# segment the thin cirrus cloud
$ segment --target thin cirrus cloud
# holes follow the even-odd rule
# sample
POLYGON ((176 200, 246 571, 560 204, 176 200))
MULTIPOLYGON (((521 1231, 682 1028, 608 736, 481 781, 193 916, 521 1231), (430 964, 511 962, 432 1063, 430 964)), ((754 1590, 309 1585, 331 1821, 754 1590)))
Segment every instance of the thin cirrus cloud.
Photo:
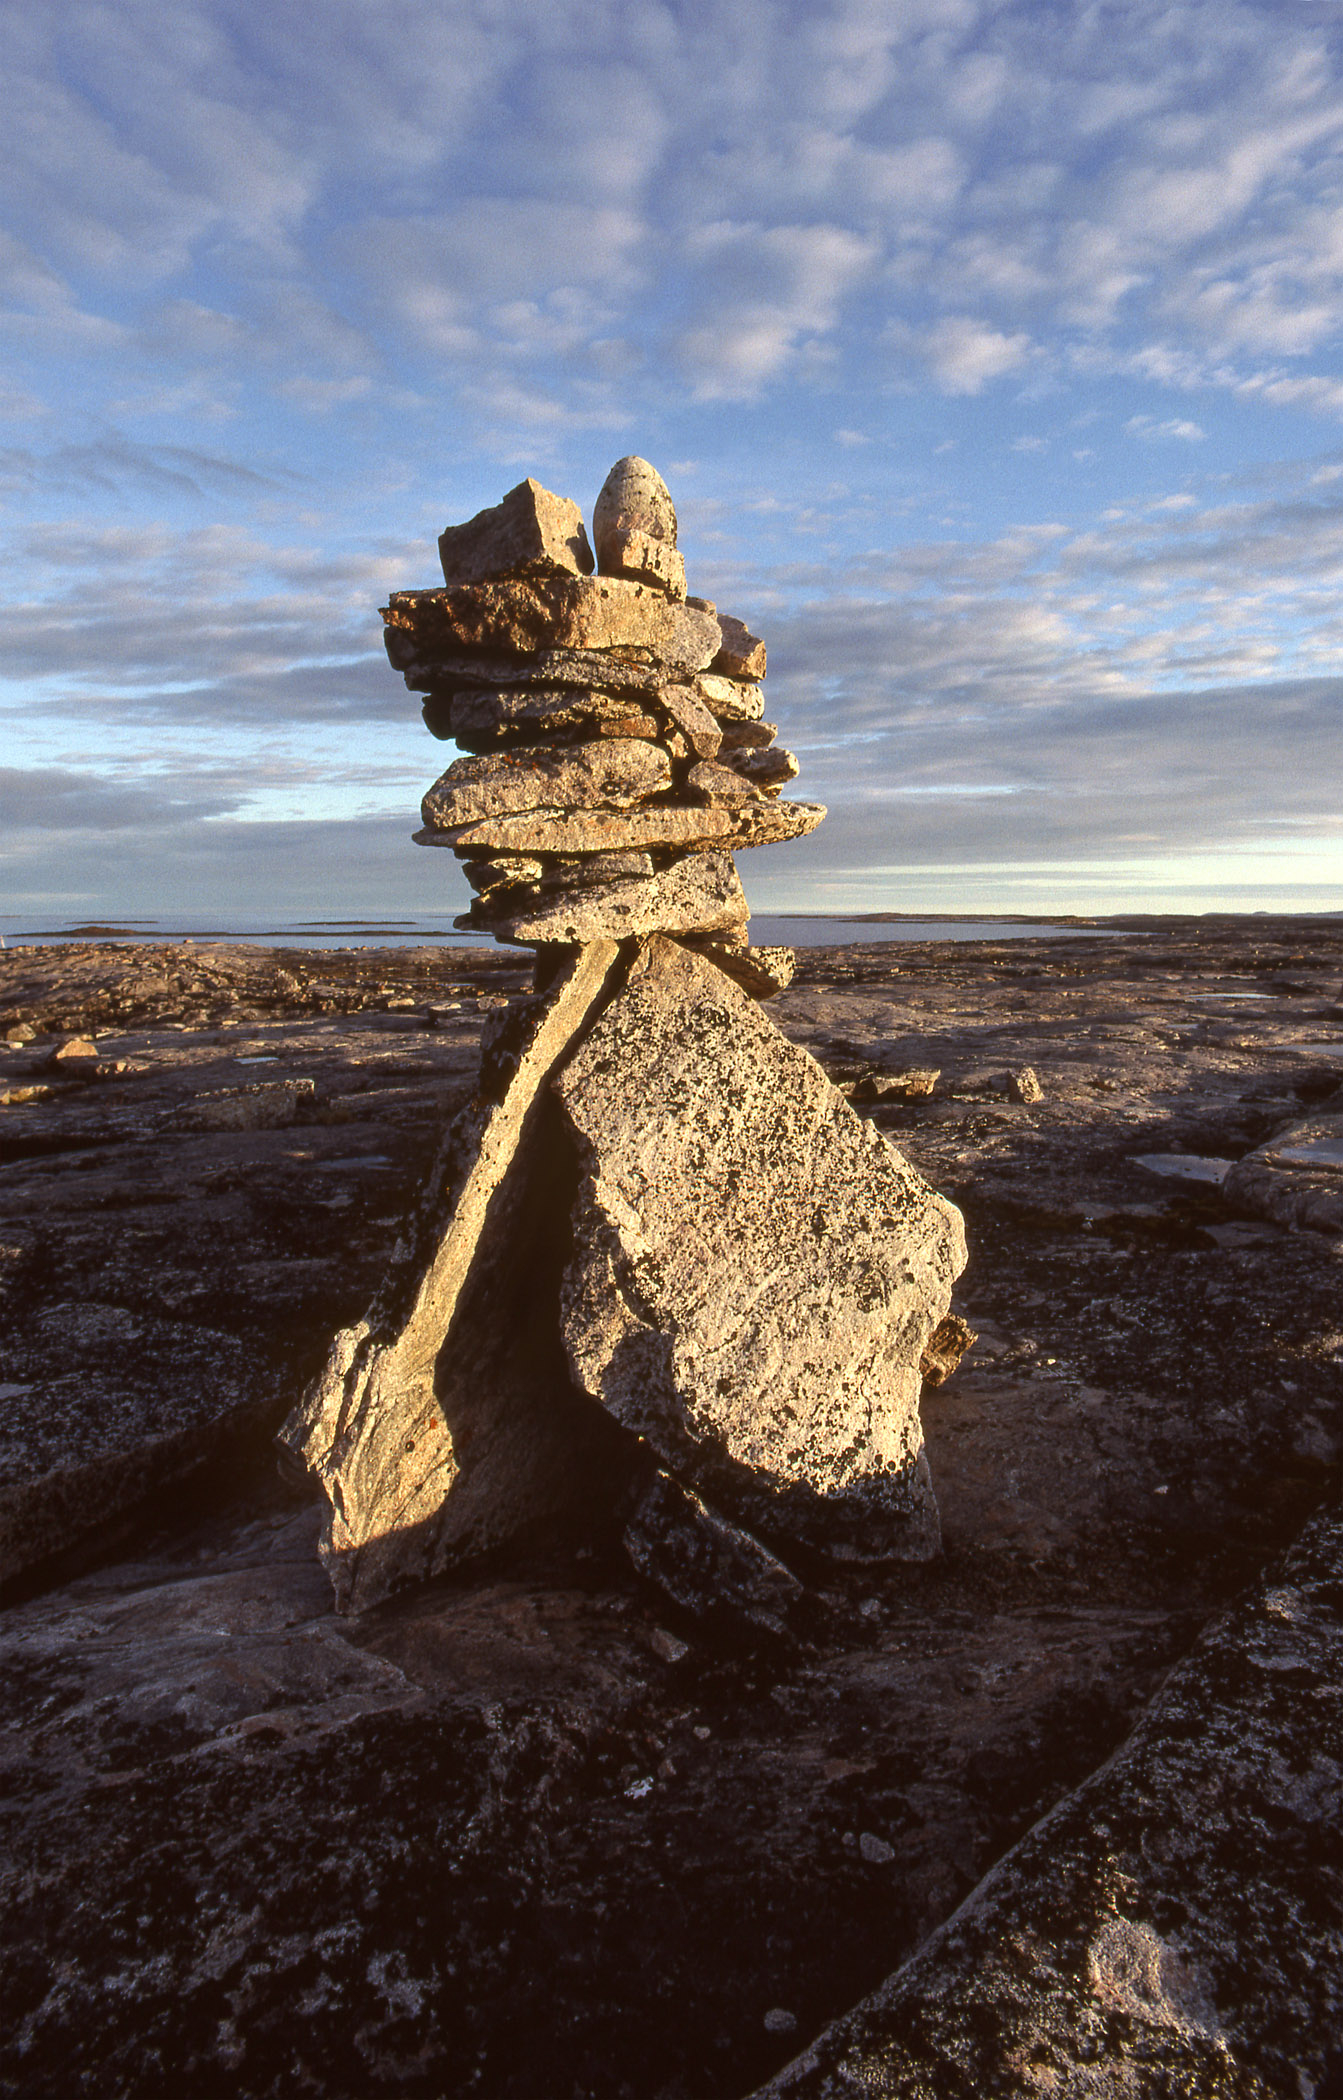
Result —
MULTIPOLYGON (((111 812, 88 762, 91 732, 164 867, 239 871, 258 852, 295 883, 279 809, 306 813, 312 851, 338 836, 340 799, 367 852, 333 859, 388 894, 414 795, 418 711, 380 658, 376 608, 387 588, 432 582, 434 533, 532 471, 589 505, 615 450, 671 461, 695 585, 754 618, 771 639, 773 709, 835 813, 791 864, 884 867, 896 818, 926 860, 1112 850, 1177 855, 1182 841, 1327 834, 1337 801, 1338 462, 1343 324, 1343 54, 1314 0, 1146 0, 1089 12, 1008 0, 731 0, 691 8, 578 0, 324 0, 316 17, 293 0, 120 0, 117 7, 8 11, 0 274, 0 478, 12 612, 0 650, 0 763, 35 772, 31 810, 111 812), (174 815, 168 776, 213 768, 191 822, 174 815)), ((25 881, 41 891, 41 820, 25 828, 25 881)), ((428 878, 409 855, 407 896, 428 878)))

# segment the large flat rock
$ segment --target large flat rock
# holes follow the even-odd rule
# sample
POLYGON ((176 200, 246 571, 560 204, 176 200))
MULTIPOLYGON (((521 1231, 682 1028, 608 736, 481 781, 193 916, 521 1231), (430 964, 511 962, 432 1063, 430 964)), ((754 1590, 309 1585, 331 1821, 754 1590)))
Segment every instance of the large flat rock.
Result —
POLYGON ((407 629, 419 647, 498 651, 516 655, 555 650, 595 651, 640 650, 661 664, 689 671, 701 670, 718 658, 723 632, 713 611, 672 600, 659 589, 616 577, 555 575, 466 584, 439 591, 394 592, 383 615, 388 627, 407 629))
POLYGON ((1295 1548, 1246 1603, 1207 1632, 1117 1757, 1037 1825, 917 1956, 756 2095, 756 2100, 848 2100, 856 2093, 892 2100, 978 2100, 986 2094, 1257 2096, 1334 2093, 1343 2074, 1343 1523, 1335 1510, 1312 1522, 1295 1548))
MULTIPOLYGON (((317 1504, 276 1523, 267 1435, 244 1481, 231 1457, 153 1495, 103 1571, 9 1607, 1 1622, 0 2084, 31 2100, 196 2094, 567 2100, 742 2100, 909 1960, 1025 1833, 1117 1750, 1203 1625, 1251 1589, 1336 1481, 1343 1431, 1338 1236, 1253 1215, 1214 1183, 1150 1174, 1147 1154, 1232 1160, 1321 1113, 1343 1076, 1341 922, 1247 918, 932 940, 799 950, 797 976, 769 1013, 838 1083, 938 1068, 932 1095, 879 1099, 862 1109, 965 1214, 974 1257, 954 1300, 981 1337, 953 1379, 921 1400, 944 1549, 928 1563, 825 1568, 828 1613, 798 1648, 737 1651, 668 1599, 722 1582, 723 1557, 658 1527, 654 1590, 615 1549, 448 1575, 357 1618, 338 1617, 316 1550, 317 1504), (1023 1102, 1001 1080, 1029 1065, 1044 1098, 1023 1102)), ((320 1366, 331 1332, 365 1311, 447 1119, 476 1087, 481 1020, 531 973, 518 951, 113 947, 87 940, 0 955, 0 1076, 48 1097, 0 1111, 0 1314, 35 1379, 75 1369, 64 1306, 112 1306, 201 1336, 235 1336, 256 1363, 292 1364, 291 1397, 320 1366), (291 1077, 315 1082, 289 1128, 186 1130, 176 1116, 227 1089, 291 1077), (123 1077, 38 1081, 29 1068, 66 1035, 92 1036, 123 1077), (15 1022, 39 1040, 6 1049, 15 1022)), ((1310 1882, 1277 1919, 1284 2055, 1304 2035, 1304 2080, 1331 2092, 1311 2053, 1340 2026, 1326 1997, 1304 2021, 1293 1980, 1321 1950, 1310 1882)), ((1303 2095, 1296 2069, 1248 2048, 1233 2007, 1230 2048, 1165 2084, 1183 2100, 1303 2095)), ((1287 1736, 1301 1788, 1314 1784, 1329 1705, 1313 1669, 1268 1672, 1284 1716, 1298 1700, 1311 1737, 1287 1736)), ((79 1359, 88 1382, 159 1376, 110 1323, 79 1359)), ((1123 2055, 1121 2005, 1092 2090, 1160 2092, 1163 2069, 1123 2055)), ((1271 1844, 1262 1863, 1238 1849, 1246 1919, 1279 1870, 1271 1844)), ((1100 1944, 1099 1973, 1152 1972, 1148 1942, 1100 1944)), ((1184 1817, 1178 1793, 1157 1802, 1143 1849, 1149 1864, 1184 1817)), ((1039 2085, 1086 2096, 1089 2070, 1042 2063, 1039 2085)), ((1253 1665, 1219 1649, 1226 1691, 1253 1665)), ((1030 2092, 1030 2062, 1005 2067, 1007 2091, 1030 2092)), ((1040 1879, 1042 1938, 1059 1915, 1040 1879)))
POLYGON ((1229 1168, 1222 1185, 1226 1198, 1285 1226, 1318 1230, 1333 1234, 1343 1232, 1343 1113, 1325 1113, 1294 1123, 1229 1168))
POLYGON ((920 1558, 936 1550, 939 1529, 919 1424, 920 1355, 966 1258, 960 1217, 830 1085, 818 1063, 786 1040, 745 993, 710 962, 660 938, 650 943, 621 992, 553 1083, 580 1145, 585 1174, 574 1218, 574 1257, 564 1287, 565 1342, 579 1383, 710 1499, 767 1536, 862 1558, 920 1558))
POLYGON ((558 747, 542 747, 458 758, 423 797, 422 812, 425 825, 445 829, 511 813, 558 806, 578 809, 600 807, 627 808, 671 786, 671 759, 661 747, 641 738, 618 738, 558 747))
POLYGON ((663 804, 623 813, 598 810, 537 809, 443 828, 429 827, 413 835, 419 844, 453 848, 467 858, 509 853, 558 856, 663 847, 702 851, 717 846, 731 851, 781 842, 810 833, 826 816, 824 805, 759 799, 736 804, 731 809, 663 804))

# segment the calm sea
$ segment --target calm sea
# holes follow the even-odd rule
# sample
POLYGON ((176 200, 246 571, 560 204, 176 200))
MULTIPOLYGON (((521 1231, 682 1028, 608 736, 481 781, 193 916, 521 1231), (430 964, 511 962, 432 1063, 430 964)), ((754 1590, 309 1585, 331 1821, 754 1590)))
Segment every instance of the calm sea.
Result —
MULTIPOLYGON (((485 937, 454 932, 450 917, 420 916, 382 920, 301 921, 230 919, 221 922, 183 917, 86 921, 0 915, 0 939, 8 948, 72 940, 179 942, 185 940, 234 942, 314 949, 440 945, 457 947, 491 945, 485 937)), ((753 943, 806 946, 875 942, 1004 940, 1107 932, 1111 929, 1011 920, 926 919, 872 920, 813 915, 773 915, 764 913, 751 916, 750 931, 753 943)))

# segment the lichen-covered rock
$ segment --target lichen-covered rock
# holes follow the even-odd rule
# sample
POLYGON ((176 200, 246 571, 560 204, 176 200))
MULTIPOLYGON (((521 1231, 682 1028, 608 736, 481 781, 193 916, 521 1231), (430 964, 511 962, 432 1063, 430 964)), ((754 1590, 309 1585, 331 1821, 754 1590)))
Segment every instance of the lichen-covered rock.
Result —
POLYGON ((742 622, 729 615, 720 615, 721 646, 710 667, 712 672, 734 679, 757 680, 765 677, 767 665, 766 646, 762 639, 750 632, 742 622))
POLYGON ((545 489, 530 477, 509 492, 500 503, 481 512, 464 524, 446 528, 438 540, 445 582, 451 585, 526 574, 590 574, 595 564, 578 505, 545 489))
POLYGON ((916 1956, 756 2095, 756 2100, 848 2100, 857 2093, 893 2100, 979 2100, 986 2094, 1039 2093, 1126 2100, 1164 2093, 1186 2100, 1255 2100, 1338 2091, 1343 2072, 1343 1522, 1333 1510, 1316 1520, 1254 1595, 1205 1634, 1119 1754, 1040 1822, 916 1956))
POLYGON ((677 519, 673 501, 664 480, 650 462, 635 454, 618 460, 608 474, 593 508, 593 535, 599 567, 607 573, 619 573, 619 558, 623 548, 620 536, 634 531, 673 550, 677 547, 677 519))
POLYGON ((758 798, 760 790, 737 769, 714 761, 704 760, 691 767, 686 776, 686 788, 709 805, 733 804, 758 798))
POLYGON ((688 946, 714 963, 756 1000, 767 1000, 786 990, 792 982, 796 967, 796 953, 792 948, 778 945, 730 945, 720 938, 701 939, 682 937, 688 946))
POLYGON ((803 1597, 802 1584, 756 1538, 706 1506, 700 1498, 659 1468, 642 1488, 624 1523, 622 1539, 633 1566, 679 1607, 701 1622, 738 1630, 743 1623, 775 1635, 786 1634, 793 1611, 803 1597))
POLYGON ((758 798, 728 807, 656 805, 618 814, 604 810, 544 809, 488 818, 461 826, 426 829, 414 835, 418 844, 452 847, 466 858, 491 857, 499 854, 566 855, 667 847, 701 850, 722 847, 731 850, 780 842, 812 831, 825 817, 824 805, 758 798))
POLYGON ((721 650, 722 638, 716 615, 669 599, 662 591, 616 577, 556 574, 535 578, 519 578, 455 586, 442 591, 394 592, 382 616, 389 627, 405 629, 416 646, 430 652, 446 646, 465 652, 485 650, 521 656, 540 650, 614 651, 638 648, 665 666, 692 671, 706 668, 721 650))
POLYGON ((715 670, 701 675, 694 681, 698 694, 720 723, 757 721, 762 717, 764 702, 759 684, 752 678, 739 679, 721 674, 715 670))
POLYGON ((565 737, 636 737, 652 740, 659 736, 660 722, 631 696, 593 689, 531 687, 462 689, 428 698, 423 709, 426 725, 439 739, 456 741, 462 749, 490 751, 502 745, 565 737))
POLYGON ((501 940, 527 945, 554 943, 571 946, 598 940, 622 940, 665 931, 715 931, 746 926, 749 908, 730 852, 695 854, 656 873, 599 880, 602 861, 627 861, 628 855, 593 856, 593 872, 586 881, 551 892, 539 886, 523 890, 497 892, 488 902, 481 900, 455 922, 459 929, 490 931, 501 940))
POLYGON ((801 770, 794 754, 780 745, 770 748, 740 749, 732 754, 730 763, 734 770, 754 787, 767 792, 776 792, 796 778, 801 770))
POLYGON ((659 586, 672 598, 684 599, 686 595, 685 559, 673 545, 642 530, 621 528, 613 528, 604 535, 602 572, 659 586))
POLYGON ((960 1218, 874 1129, 862 1124, 811 1057, 786 1042, 747 996, 711 963, 668 941, 655 940, 554 1085, 586 1162, 563 1301, 564 1337, 578 1383, 651 1444, 675 1472, 762 1536, 850 1558, 922 1558, 937 1549, 938 1524, 918 1420, 919 1358, 966 1257, 960 1218))
POLYGON ((559 806, 572 808, 629 807, 671 786, 671 760, 657 745, 638 739, 609 739, 552 748, 543 747, 460 758, 452 764, 422 799, 422 817, 427 826, 447 829, 503 814, 559 806))
POLYGON ((1234 1164, 1222 1184, 1224 1197, 1244 1208, 1285 1225, 1334 1233, 1343 1232, 1343 1115, 1326 1113, 1292 1124, 1267 1143, 1234 1164))
POLYGON ((555 1203, 543 1135, 546 1082, 605 992, 618 958, 614 944, 598 942, 582 951, 541 997, 508 1010, 492 1050, 493 1087, 458 1119, 431 1178, 422 1218, 366 1319, 336 1335, 324 1372, 281 1430, 281 1442, 322 1489, 330 1505, 321 1548, 341 1610, 362 1611, 402 1586, 508 1537, 602 1485, 602 1457, 568 1382, 540 1272, 546 1259, 548 1211, 555 1203))

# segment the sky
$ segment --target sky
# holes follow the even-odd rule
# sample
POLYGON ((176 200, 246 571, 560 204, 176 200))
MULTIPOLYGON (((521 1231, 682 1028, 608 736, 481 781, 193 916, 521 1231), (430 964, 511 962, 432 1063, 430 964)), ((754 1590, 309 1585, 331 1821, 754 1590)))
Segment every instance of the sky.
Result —
POLYGON ((811 838, 740 858, 756 910, 1079 912, 1343 909, 1343 16, 1332 0, 1051 5, 1047 0, 189 0, 5 5, 0 112, 0 493, 6 615, 0 625, 0 913, 52 921, 145 915, 351 917, 461 910, 467 894, 453 857, 412 846, 420 796, 450 758, 384 659, 378 608, 389 590, 438 582, 435 536, 531 476, 590 509, 611 462, 637 452, 660 467, 676 500, 691 589, 747 621, 770 645, 766 714, 803 765, 796 792, 831 809, 811 838))

